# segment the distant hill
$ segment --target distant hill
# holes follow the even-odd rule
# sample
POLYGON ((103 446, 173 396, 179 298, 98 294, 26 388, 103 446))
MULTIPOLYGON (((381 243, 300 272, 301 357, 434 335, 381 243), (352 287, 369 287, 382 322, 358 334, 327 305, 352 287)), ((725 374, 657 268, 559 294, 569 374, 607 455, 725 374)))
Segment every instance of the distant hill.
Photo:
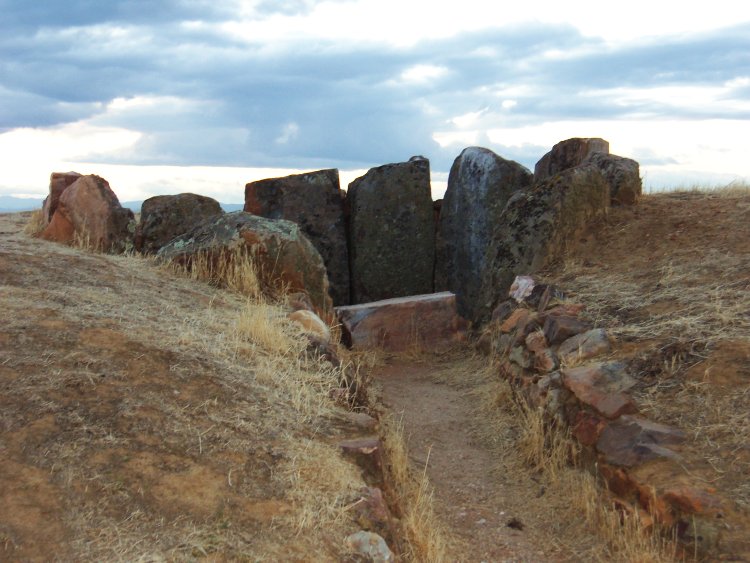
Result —
POLYGON ((7 213, 33 210, 41 208, 44 200, 43 198, 21 198, 9 196, 4 196, 0 195, 0 213, 7 213))
MULTIPOLYGON (((45 198, 22 198, 10 196, 4 196, 0 195, 0 213, 10 213, 35 210, 41 208, 45 198)), ((122 206, 131 209, 135 214, 140 212, 143 201, 128 201, 126 202, 121 202, 122 206)), ((219 203, 225 212, 243 210, 244 204, 240 203, 219 203)))

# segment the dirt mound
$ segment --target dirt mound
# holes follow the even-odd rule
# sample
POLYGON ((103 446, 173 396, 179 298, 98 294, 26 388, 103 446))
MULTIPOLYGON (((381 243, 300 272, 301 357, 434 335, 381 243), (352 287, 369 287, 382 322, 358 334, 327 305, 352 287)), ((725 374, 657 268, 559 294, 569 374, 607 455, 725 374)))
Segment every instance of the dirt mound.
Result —
POLYGON ((0 332, 0 546, 1 560, 158 560, 209 557, 213 560, 339 559, 344 551, 344 537, 360 529, 344 507, 356 501, 364 482, 357 467, 341 458, 335 441, 353 433, 327 395, 339 380, 329 364, 299 360, 305 342, 277 308, 248 303, 234 294, 180 278, 141 258, 92 254, 22 235, 26 215, 0 215, 0 306, 4 314, 0 332))

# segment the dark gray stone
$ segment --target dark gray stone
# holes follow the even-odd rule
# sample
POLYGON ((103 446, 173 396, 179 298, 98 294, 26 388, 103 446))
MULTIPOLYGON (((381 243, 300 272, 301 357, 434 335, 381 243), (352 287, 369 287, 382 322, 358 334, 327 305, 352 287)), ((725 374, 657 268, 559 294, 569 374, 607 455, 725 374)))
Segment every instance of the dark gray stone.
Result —
POLYGON ((488 246, 475 320, 485 321, 497 304, 506 299, 508 291, 517 275, 528 275, 538 271, 563 255, 564 251, 572 244, 592 219, 606 213, 609 202, 609 187, 601 172, 592 166, 580 166, 565 171, 527 189, 517 191, 509 200, 500 218, 501 223, 493 232, 488 246))
POLYGON ((223 214, 220 204, 212 198, 190 193, 159 196, 150 198, 144 201, 141 208, 140 219, 135 235, 135 250, 148 254, 156 253, 160 248, 175 238, 191 230, 207 219, 223 214))
POLYGON ((433 292, 433 279, 435 244, 434 212, 431 198, 429 160, 418 158, 405 163, 390 164, 371 169, 366 175, 350 183, 347 197, 350 214, 349 246, 351 270, 352 300, 354 304, 433 292))
POLYGON ((450 172, 447 190, 441 208, 436 245, 435 290, 447 290, 456 293, 459 314, 467 318, 474 318, 477 301, 486 264, 485 253, 492 234, 501 222, 501 215, 511 195, 520 189, 530 186, 532 176, 529 170, 518 163, 504 159, 488 149, 477 147, 465 148, 455 160, 450 172))
POLYGON ((277 178, 266 179, 246 184, 244 211, 272 219, 285 219, 297 223, 322 256, 329 276, 331 296, 335 305, 346 305, 350 303, 349 261, 344 210, 344 201, 341 195, 338 169, 329 169, 277 178))
POLYGON ((612 204, 634 204, 642 194, 642 183, 639 172, 639 165, 637 161, 619 156, 595 152, 587 156, 586 163, 596 166, 603 174, 610 186, 610 198, 612 204))

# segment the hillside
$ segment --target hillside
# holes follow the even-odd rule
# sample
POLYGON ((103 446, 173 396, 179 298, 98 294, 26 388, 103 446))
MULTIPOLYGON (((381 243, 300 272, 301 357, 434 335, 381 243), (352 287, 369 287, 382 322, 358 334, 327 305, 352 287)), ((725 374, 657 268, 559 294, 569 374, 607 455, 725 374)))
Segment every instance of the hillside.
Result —
POLYGON ((338 559, 344 551, 344 538, 359 529, 344 508, 357 500, 364 483, 356 465, 343 459, 336 442, 357 435, 357 429, 328 396, 339 381, 330 364, 303 360, 304 341, 277 308, 246 301, 236 295, 176 276, 141 258, 95 254, 27 237, 22 231, 27 214, 0 215, 0 306, 3 312, 0 345, 0 560, 24 561, 182 560, 205 557, 215 560, 338 559))
MULTIPOLYGON (((0 329, 0 483, 0 560, 127 561, 194 560, 353 560, 343 540, 363 527, 360 506, 367 483, 361 468, 341 455, 340 441, 370 433, 334 399, 341 374, 327 363, 305 359, 304 340, 279 307, 253 301, 180 276, 143 258, 94 254, 28 237, 22 230, 29 214, 0 215, 0 300, 4 321, 0 329)), ((543 279, 562 288, 596 326, 606 328, 616 343, 610 357, 624 360, 638 381, 635 393, 642 414, 687 431, 690 440, 682 452, 693 478, 724 500, 716 557, 748 557, 750 530, 750 370, 750 193, 739 190, 712 193, 684 192, 644 196, 636 207, 614 207, 585 233, 563 261, 543 273, 543 279)), ((422 560, 427 552, 453 562, 486 555, 519 560, 668 560, 669 551, 640 550, 615 524, 603 529, 588 524, 580 502, 595 497, 582 483, 530 467, 523 451, 532 419, 512 405, 490 361, 463 349, 446 354, 414 353, 399 358, 380 355, 352 356, 365 374, 373 372, 384 403, 371 405, 382 416, 403 411, 404 434, 414 437, 407 455, 417 474, 434 480, 434 496, 421 486, 414 495, 426 506, 413 523, 393 502, 410 502, 397 486, 384 485, 394 512, 404 517, 388 542, 408 560, 422 560), (419 532, 432 547, 419 551, 419 532), (434 527, 440 539, 427 538, 434 527)))

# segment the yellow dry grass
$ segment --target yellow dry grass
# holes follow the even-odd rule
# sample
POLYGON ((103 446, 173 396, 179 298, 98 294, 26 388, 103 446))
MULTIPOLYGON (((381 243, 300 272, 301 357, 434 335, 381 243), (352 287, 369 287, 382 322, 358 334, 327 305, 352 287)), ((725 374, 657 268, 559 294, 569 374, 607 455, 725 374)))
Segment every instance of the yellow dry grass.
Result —
MULTIPOLYGON (((12 531, 6 554, 0 542, 0 559, 25 545, 43 559, 156 561, 207 558, 218 560, 337 560, 345 555, 344 538, 359 529, 348 508, 365 485, 359 470, 332 445, 332 437, 345 436, 332 394, 343 377, 341 370, 304 354, 306 343, 298 326, 287 319, 285 311, 255 294, 251 264, 239 261, 226 270, 209 269, 194 276, 236 291, 223 291, 202 281, 174 275, 148 258, 91 253, 22 236, 3 240, 4 257, 0 301, 7 316, 0 339, 22 338, 25 347, 4 348, 0 374, 24 374, 5 382, 1 420, 33 436, 36 420, 52 420, 49 447, 38 454, 30 450, 21 458, 9 451, 0 463, 29 463, 26 475, 49 475, 46 498, 65 497, 66 511, 50 513, 39 525, 53 527, 59 522, 71 532, 66 542, 47 547, 43 538, 33 548, 12 531)), ((5 480, 31 510, 37 501, 27 497, 35 488, 5 480)), ((0 530, 7 524, 8 513, 0 510, 0 530)))
POLYGON ((402 512, 401 525, 406 546, 404 556, 410 561, 436 563, 448 561, 448 543, 446 531, 436 515, 432 503, 433 495, 431 486, 424 470, 419 473, 415 471, 409 460, 402 422, 387 416, 380 419, 381 432, 386 458, 386 476, 390 485, 394 488, 402 512))

